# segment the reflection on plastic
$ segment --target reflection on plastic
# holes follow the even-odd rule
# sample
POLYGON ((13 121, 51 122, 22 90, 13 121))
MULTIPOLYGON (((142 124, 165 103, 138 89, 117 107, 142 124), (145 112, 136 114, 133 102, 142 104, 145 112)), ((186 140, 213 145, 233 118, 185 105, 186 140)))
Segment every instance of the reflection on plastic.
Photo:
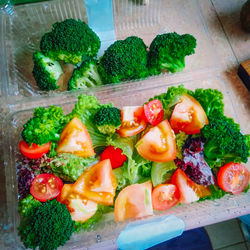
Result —
POLYGON ((114 28, 113 15, 112 0, 85 0, 86 9, 88 18, 88 24, 98 35, 101 41, 101 48, 98 54, 98 56, 102 55, 106 48, 116 40, 114 28))
POLYGON ((183 232, 185 228, 184 222, 179 218, 173 215, 169 215, 164 217, 156 218, 145 221, 141 221, 130 223, 120 234, 117 240, 118 249, 125 250, 131 249, 136 250, 141 250, 146 249, 155 245, 171 239, 175 237, 180 236, 183 232))

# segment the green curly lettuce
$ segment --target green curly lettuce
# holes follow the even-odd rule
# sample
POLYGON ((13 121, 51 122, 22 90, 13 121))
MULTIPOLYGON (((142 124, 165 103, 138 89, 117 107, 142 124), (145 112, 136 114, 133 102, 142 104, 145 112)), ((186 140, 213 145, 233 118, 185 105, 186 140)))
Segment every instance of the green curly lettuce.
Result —
POLYGON ((57 154, 56 157, 50 159, 48 168, 51 169, 53 173, 54 174, 58 176, 65 181, 72 181, 72 182, 76 181, 81 174, 89 167, 95 164, 97 161, 95 157, 79 157, 75 155, 67 153, 60 153, 62 154, 57 154))

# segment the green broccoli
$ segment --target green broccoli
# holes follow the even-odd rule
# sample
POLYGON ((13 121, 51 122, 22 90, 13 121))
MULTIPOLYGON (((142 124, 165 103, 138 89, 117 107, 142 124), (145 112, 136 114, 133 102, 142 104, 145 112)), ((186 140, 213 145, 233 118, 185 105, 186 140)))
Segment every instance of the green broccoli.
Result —
POLYGON ((22 217, 23 216, 29 216, 29 215, 32 211, 35 207, 36 208, 42 204, 41 202, 37 200, 30 194, 27 196, 18 203, 18 210, 22 217))
POLYGON ((75 223, 72 219, 70 214, 65 205, 58 202, 55 199, 51 201, 48 201, 37 207, 33 209, 29 216, 22 217, 18 230, 20 236, 22 241, 27 248, 31 248, 35 249, 37 247, 42 250, 51 250, 55 249, 64 244, 69 240, 74 230, 75 223))
POLYGON ((196 39, 192 35, 188 34, 180 35, 174 32, 175 33, 169 33, 157 35, 152 42, 149 48, 148 61, 148 66, 150 75, 155 75, 160 74, 162 70, 166 70, 173 73, 178 72, 184 69, 185 65, 185 56, 189 55, 194 54, 194 50, 196 46, 196 39))
POLYGON ((121 125, 121 112, 118 108, 112 107, 106 107, 99 109, 98 112, 97 112, 94 117, 94 122, 97 128, 101 133, 106 134, 114 134, 117 128, 118 130, 121 125))
POLYGON ((32 118, 26 123, 25 123, 23 127, 22 136, 23 140, 27 142, 28 143, 34 143, 38 145, 42 145, 51 141, 58 141, 60 137, 60 133, 63 128, 62 122, 64 118, 63 111, 61 107, 51 106, 49 108, 45 108, 39 107, 34 110, 34 114, 32 118))
POLYGON ((41 40, 40 45, 40 49, 45 55, 50 57, 56 60, 61 60, 67 63, 78 64, 84 59, 88 57, 95 57, 97 54, 100 47, 100 39, 92 29, 84 22, 80 20, 70 19, 63 20, 65 21, 54 23, 53 26, 52 31, 44 34, 41 40))
POLYGON ((107 49, 102 57, 101 56, 99 67, 98 65, 98 70, 104 83, 104 84, 113 83, 117 83, 123 81, 144 78, 148 76, 147 61, 147 48, 145 44, 141 38, 135 36, 131 36, 123 40, 119 40, 114 43, 107 49))
POLYGON ((236 162, 248 162, 249 150, 247 143, 247 136, 243 136, 241 132, 238 124, 236 124, 232 118, 225 117, 224 115, 218 115, 214 116, 209 116, 209 124, 204 126, 204 127, 201 131, 206 141, 205 140, 204 150, 205 158, 208 163, 210 167, 219 166, 219 167, 225 164, 233 161, 236 162))
POLYGON ((38 86, 41 90, 54 90, 59 88, 58 84, 57 83, 60 77, 63 73, 60 63, 48 57, 43 55, 40 51, 34 53, 33 58, 34 63, 34 67, 32 72, 38 86))
POLYGON ((73 72, 73 74, 70 80, 69 79, 68 88, 69 90, 82 89, 86 89, 90 87, 98 86, 102 84, 102 81, 99 74, 97 70, 96 60, 92 59, 84 61, 79 67, 77 67, 73 72))

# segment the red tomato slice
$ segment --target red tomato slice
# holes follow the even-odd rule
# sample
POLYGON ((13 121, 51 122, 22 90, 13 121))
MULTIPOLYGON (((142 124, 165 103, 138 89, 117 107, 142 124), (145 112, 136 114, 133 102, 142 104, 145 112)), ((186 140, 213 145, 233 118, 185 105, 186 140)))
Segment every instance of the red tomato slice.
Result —
POLYGON ((163 113, 163 108, 162 104, 160 100, 153 100, 148 103, 144 105, 144 110, 145 116, 147 120, 150 124, 155 126, 161 122, 163 118, 164 112, 163 113))
POLYGON ((52 142, 49 142, 43 145, 37 145, 34 143, 33 143, 29 146, 26 142, 22 140, 19 144, 19 148, 22 154, 28 158, 33 159, 38 159, 42 157, 44 153, 45 154, 48 153, 50 149, 51 143, 52 142))
POLYGON ((95 155, 91 139, 87 130, 83 123, 79 119, 75 117, 66 125, 61 134, 60 137, 56 151, 58 153, 71 153, 81 157, 89 157, 95 155))
POLYGON ((60 193, 63 186, 63 184, 62 180, 58 177, 52 174, 48 174, 46 173, 44 174, 40 174, 36 176, 32 182, 30 189, 30 192, 34 198, 42 202, 47 202, 45 201, 50 200, 56 198, 60 193))
POLYGON ((172 113, 170 120, 170 124, 175 133, 179 133, 181 131, 185 132, 187 134, 193 134, 200 133, 200 129, 204 127, 204 125, 208 124, 208 120, 205 112, 199 102, 193 98, 193 97, 186 94, 184 94, 184 95, 180 97, 180 103, 176 104, 176 105, 172 113))
POLYGON ((68 210, 69 210, 72 218, 73 219, 71 220, 84 222, 93 216, 97 210, 98 206, 95 202, 89 200, 82 196, 81 196, 73 191, 73 184, 64 184, 63 189, 62 187, 61 193, 58 197, 57 200, 62 203, 66 205, 68 210))
POLYGON ((121 111, 121 126, 118 131, 117 129, 118 134, 122 137, 126 137, 135 135, 139 133, 145 129, 147 124, 144 113, 144 108, 140 106, 126 106, 128 107, 123 107, 121 111))
POLYGON ((245 189, 249 182, 249 177, 250 175, 248 169, 244 166, 238 163, 234 163, 232 162, 227 164, 220 168, 220 169, 217 176, 217 181, 220 188, 226 192, 229 192, 233 194, 240 194, 245 189))
POLYGON ((170 183, 176 185, 176 186, 179 190, 180 194, 180 203, 190 203, 198 200, 203 197, 211 195, 209 188, 195 183, 190 179, 187 176, 181 169, 177 169, 171 178, 170 183))
POLYGON ((88 199, 104 205, 113 205, 116 187, 117 185, 115 176, 112 170, 111 164, 109 159, 106 159, 92 166, 83 173, 77 180, 73 185, 73 191, 87 198, 88 199))
POLYGON ((156 211, 157 210, 163 211, 176 205, 179 201, 180 196, 179 191, 175 185, 171 184, 159 184, 161 185, 157 185, 153 190, 152 195, 152 201, 153 207, 156 211))
POLYGON ((149 130, 137 143, 136 147, 139 154, 146 159, 157 162, 167 162, 172 160, 176 158, 176 146, 175 135, 169 124, 167 120, 164 120, 156 126, 150 129, 149 130))
POLYGON ((123 221, 129 219, 134 219, 147 216, 153 215, 152 200, 151 201, 152 183, 149 181, 141 184, 135 184, 128 186, 121 191, 118 195, 115 202, 114 213, 114 217, 116 222, 123 221))
POLYGON ((113 169, 117 168, 122 166, 123 164, 127 159, 126 155, 124 155, 122 150, 119 148, 114 148, 114 146, 109 146, 105 148, 105 149, 101 155, 101 160, 110 159, 111 165, 113 169))

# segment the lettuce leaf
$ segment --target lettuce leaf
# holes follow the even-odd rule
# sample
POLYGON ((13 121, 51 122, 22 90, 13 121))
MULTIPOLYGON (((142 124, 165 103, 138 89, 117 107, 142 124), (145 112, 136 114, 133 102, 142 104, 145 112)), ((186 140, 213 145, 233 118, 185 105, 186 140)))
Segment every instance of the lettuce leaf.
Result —
POLYGON ((79 157, 75 155, 67 153, 63 153, 59 154, 55 157, 51 159, 50 158, 49 167, 53 172, 54 174, 58 176, 65 181, 76 181, 81 174, 89 167, 97 163, 97 161, 95 157, 89 157, 87 158, 83 157, 79 157))

